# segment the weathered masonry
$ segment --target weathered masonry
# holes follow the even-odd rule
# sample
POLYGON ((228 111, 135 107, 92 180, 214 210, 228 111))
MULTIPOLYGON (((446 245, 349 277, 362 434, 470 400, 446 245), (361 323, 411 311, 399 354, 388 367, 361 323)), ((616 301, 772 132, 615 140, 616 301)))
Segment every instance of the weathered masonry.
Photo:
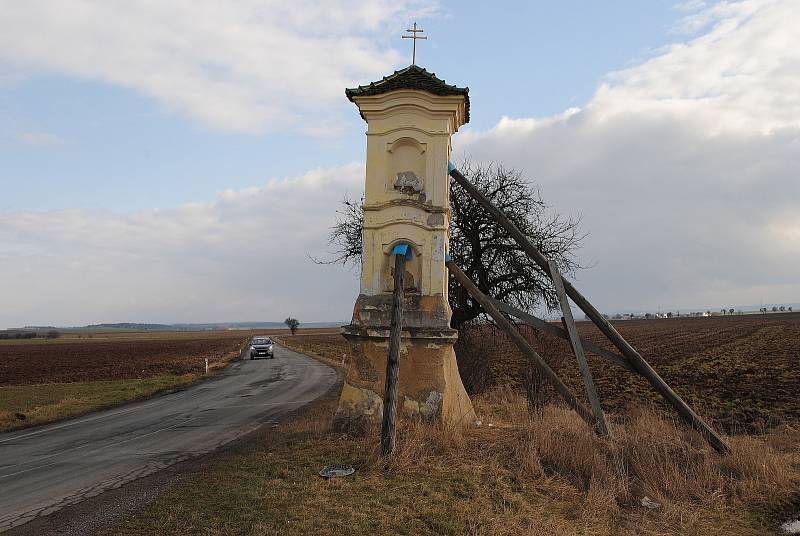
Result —
POLYGON ((363 260, 359 294, 355 305, 351 324, 342 329, 351 346, 351 360, 336 415, 336 423, 341 427, 362 427, 381 418, 394 284, 393 252, 398 245, 408 250, 403 277, 403 313, 398 394, 398 411, 406 415, 453 424, 471 424, 477 419, 459 376, 453 346, 458 334, 450 326, 451 313, 448 302, 448 273, 445 263, 449 239, 450 210, 448 164, 451 151, 451 136, 470 119, 468 89, 449 85, 424 69, 412 65, 374 83, 346 90, 347 97, 356 104, 368 126, 363 238, 363 260))

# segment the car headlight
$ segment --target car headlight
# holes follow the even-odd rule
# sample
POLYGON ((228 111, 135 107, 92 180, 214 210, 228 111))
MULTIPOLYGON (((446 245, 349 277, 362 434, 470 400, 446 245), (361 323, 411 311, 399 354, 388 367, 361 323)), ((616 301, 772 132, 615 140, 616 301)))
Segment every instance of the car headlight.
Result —
POLYGON ((268 348, 269 351, 272 351, 273 349, 273 345, 269 345, 268 348))

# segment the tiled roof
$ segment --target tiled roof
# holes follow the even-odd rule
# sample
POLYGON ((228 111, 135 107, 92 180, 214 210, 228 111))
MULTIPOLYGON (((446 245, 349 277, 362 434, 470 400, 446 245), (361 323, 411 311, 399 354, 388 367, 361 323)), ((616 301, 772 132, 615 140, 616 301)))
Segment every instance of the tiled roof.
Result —
POLYGON ((425 91, 439 96, 461 95, 465 97, 465 123, 469 121, 469 115, 470 103, 468 94, 469 87, 461 88, 448 84, 423 68, 411 65, 388 76, 379 81, 345 90, 346 97, 353 103, 353 97, 377 95, 400 89, 409 89, 425 91))

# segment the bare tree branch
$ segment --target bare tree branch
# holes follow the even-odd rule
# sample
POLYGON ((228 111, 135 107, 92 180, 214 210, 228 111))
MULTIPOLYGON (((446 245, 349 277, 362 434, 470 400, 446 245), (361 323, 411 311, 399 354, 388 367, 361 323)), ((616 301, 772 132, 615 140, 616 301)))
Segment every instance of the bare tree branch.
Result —
POLYGON ((362 258, 363 222, 364 213, 363 208, 364 200, 363 196, 357 201, 353 201, 347 193, 342 200, 341 205, 337 212, 336 224, 331 228, 328 243, 333 249, 331 253, 333 257, 326 259, 311 258, 316 264, 336 264, 356 266, 360 267, 362 258))
MULTIPOLYGON (((451 216, 449 254, 482 292, 526 311, 542 306, 554 311, 558 306, 558 301, 549 279, 515 242, 469 194, 451 183, 451 216)), ((523 176, 522 172, 494 163, 486 165, 472 163, 466 159, 459 167, 464 175, 497 206, 501 208, 516 226, 549 258, 554 259, 563 274, 573 274, 582 267, 576 257, 576 252, 586 235, 580 228, 580 218, 566 217, 552 212, 542 198, 538 187, 523 176)), ((314 261, 323 264, 360 265, 362 252, 363 200, 354 201, 346 195, 338 212, 336 223, 331 229, 329 243, 333 250, 331 259, 314 261)), ((449 284, 449 300, 453 313, 451 325, 456 328, 482 315, 481 307, 451 278, 449 284)))

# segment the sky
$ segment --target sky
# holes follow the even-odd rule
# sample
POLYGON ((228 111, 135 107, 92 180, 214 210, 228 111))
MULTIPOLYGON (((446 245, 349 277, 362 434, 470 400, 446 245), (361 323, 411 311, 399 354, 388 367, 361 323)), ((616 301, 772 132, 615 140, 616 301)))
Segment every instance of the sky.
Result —
POLYGON ((343 89, 376 80, 410 63, 410 45, 399 37, 416 20, 429 39, 418 44, 417 63, 453 84, 470 87, 471 121, 454 136, 454 157, 497 162, 523 170, 556 212, 580 217, 588 237, 578 255, 587 268, 576 274, 577 286, 603 311, 685 310, 800 301, 800 76, 800 3, 795 0, 688 1, 439 2, 346 0, 281 2, 267 0, 230 2, 184 1, 74 2, 0 0, 0 287, 0 327, 121 322, 190 322, 278 320, 290 315, 307 322, 348 320, 358 289, 357 272, 313 263, 309 257, 323 257, 340 198, 363 190, 365 126, 343 89))

